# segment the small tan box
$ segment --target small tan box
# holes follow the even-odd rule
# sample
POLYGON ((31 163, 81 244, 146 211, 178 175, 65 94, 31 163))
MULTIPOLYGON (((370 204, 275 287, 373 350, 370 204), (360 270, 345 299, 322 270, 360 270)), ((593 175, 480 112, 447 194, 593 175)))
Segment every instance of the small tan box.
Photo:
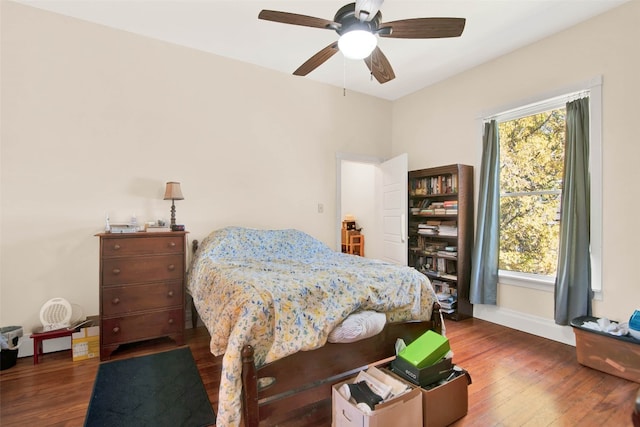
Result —
POLYGON ((99 334, 100 330, 99 326, 92 326, 90 327, 81 328, 79 331, 72 334, 72 349, 73 361, 77 361, 84 360, 100 356, 100 341, 99 334))
POLYGON ((640 342, 630 337, 618 337, 580 327, 585 320, 598 320, 594 318, 584 317, 575 319, 571 323, 576 339, 576 353, 578 363, 597 370, 635 382, 640 383, 640 342))
POLYGON ((423 427, 442 427, 447 426, 466 415, 468 411, 468 385, 471 384, 471 378, 467 372, 441 385, 431 389, 421 389, 423 400, 422 404, 423 410, 423 427))
POLYGON ((342 384, 351 383, 355 378, 350 378, 349 380, 336 384, 332 388, 332 427, 387 427, 391 426, 416 427, 422 426, 422 393, 421 389, 411 385, 412 390, 392 400, 378 404, 370 414, 366 414, 345 398, 338 390, 342 384))

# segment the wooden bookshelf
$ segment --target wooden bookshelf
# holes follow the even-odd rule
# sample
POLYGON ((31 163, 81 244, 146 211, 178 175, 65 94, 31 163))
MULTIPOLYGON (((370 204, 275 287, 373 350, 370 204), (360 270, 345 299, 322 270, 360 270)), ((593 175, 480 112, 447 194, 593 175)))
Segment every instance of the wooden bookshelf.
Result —
POLYGON ((408 193, 409 209, 408 224, 409 244, 408 263, 428 277, 439 296, 450 295, 450 299, 441 301, 444 316, 455 321, 473 316, 473 308, 469 300, 469 290, 471 267, 471 257, 473 242, 473 166, 454 164, 439 167, 410 171, 408 177, 408 193))

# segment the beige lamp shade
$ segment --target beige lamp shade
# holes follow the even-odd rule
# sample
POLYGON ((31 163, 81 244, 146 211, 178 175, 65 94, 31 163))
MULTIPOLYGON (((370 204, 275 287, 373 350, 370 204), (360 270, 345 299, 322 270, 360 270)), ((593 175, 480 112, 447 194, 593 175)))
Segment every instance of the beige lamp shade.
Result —
POLYGON ((182 200, 184 199, 179 182, 166 182, 166 188, 164 196, 164 200, 182 200))

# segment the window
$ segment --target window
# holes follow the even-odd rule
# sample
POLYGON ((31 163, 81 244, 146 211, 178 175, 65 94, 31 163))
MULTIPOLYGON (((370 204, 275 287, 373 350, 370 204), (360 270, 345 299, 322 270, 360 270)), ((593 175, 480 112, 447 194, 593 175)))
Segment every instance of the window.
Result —
POLYGON ((591 241, 592 288, 596 299, 602 299, 602 76, 590 80, 529 102, 524 102, 498 113, 484 115, 485 119, 489 116, 498 122, 501 148, 501 242, 499 264, 499 279, 500 283, 537 289, 552 292, 556 273, 562 182, 562 169, 564 160, 565 106, 567 102, 580 96, 590 96, 590 141, 591 241), (562 148, 556 146, 558 140, 562 140, 562 148))
POLYGON ((555 277, 557 262, 560 222, 560 207, 562 188, 565 134, 565 107, 504 121, 498 123, 500 147, 500 241, 499 268, 502 270, 555 277))

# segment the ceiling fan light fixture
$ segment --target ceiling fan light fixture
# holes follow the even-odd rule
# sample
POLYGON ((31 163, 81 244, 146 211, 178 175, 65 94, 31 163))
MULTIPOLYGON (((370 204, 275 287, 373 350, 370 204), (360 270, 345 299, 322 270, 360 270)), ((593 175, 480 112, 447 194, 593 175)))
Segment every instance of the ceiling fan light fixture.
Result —
POLYGON ((368 57, 377 45, 377 37, 369 31, 363 30, 352 30, 341 35, 338 41, 338 47, 345 57, 358 60, 368 57))

